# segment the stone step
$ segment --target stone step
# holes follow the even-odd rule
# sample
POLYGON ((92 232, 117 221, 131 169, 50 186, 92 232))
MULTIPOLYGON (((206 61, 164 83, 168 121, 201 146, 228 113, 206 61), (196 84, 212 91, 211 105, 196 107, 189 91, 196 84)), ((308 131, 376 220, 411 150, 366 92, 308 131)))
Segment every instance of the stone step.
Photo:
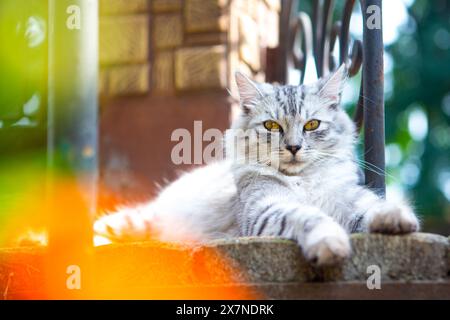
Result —
MULTIPOLYGON (((323 268, 315 268, 306 262, 297 244, 293 241, 276 238, 242 238, 215 241, 194 248, 181 245, 155 242, 120 244, 96 248, 93 257, 95 287, 101 292, 129 292, 138 287, 140 294, 147 292, 147 288, 157 288, 162 295, 165 288, 197 288, 197 295, 201 288, 213 287, 223 293, 224 288, 245 288, 237 293, 237 297, 261 297, 254 292, 260 289, 259 293, 264 297, 293 297, 292 290, 301 287, 317 297, 323 289, 324 298, 331 294, 327 288, 339 288, 344 284, 348 290, 359 287, 355 291, 367 290, 366 282, 375 270, 379 270, 381 283, 391 290, 391 295, 402 288, 406 289, 414 285, 419 288, 427 288, 431 295, 432 283, 436 283, 436 293, 449 288, 450 248, 448 238, 434 234, 417 233, 405 236, 372 234, 355 234, 351 236, 353 252, 352 257, 339 266, 323 268)), ((45 248, 14 248, 0 250, 0 292, 6 292, 9 297, 22 292, 32 292, 44 287, 45 262, 47 257, 45 248)), ((148 289, 149 297, 156 292, 148 289)))

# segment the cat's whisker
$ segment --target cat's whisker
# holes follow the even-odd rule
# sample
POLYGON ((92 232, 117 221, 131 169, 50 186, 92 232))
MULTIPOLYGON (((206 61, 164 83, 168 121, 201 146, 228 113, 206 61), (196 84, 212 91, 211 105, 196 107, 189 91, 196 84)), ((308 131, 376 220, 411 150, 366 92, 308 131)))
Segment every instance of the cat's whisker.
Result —
MULTIPOLYGON (((364 160, 358 159, 359 158, 355 158, 351 160, 363 168, 375 173, 381 175, 388 177, 396 181, 396 178, 382 169, 364 160)), ((315 151, 315 153, 316 153, 323 156, 335 158, 336 159, 345 160, 345 158, 337 156, 334 154, 330 152, 319 151, 315 151)))

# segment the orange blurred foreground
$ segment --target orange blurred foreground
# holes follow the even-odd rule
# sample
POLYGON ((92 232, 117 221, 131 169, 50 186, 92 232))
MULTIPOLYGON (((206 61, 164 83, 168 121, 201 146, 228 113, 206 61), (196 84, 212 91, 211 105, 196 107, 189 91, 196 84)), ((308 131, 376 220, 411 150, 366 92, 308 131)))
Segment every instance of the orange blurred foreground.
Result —
MULTIPOLYGON (((0 289, 5 299, 255 299, 261 296, 237 284, 236 280, 246 278, 240 272, 239 267, 235 265, 219 252, 211 248, 199 248, 195 249, 179 244, 171 244, 154 241, 138 243, 112 245, 94 248, 92 242, 92 222, 94 218, 75 179, 57 177, 49 190, 49 198, 32 196, 14 207, 14 212, 26 212, 30 214, 15 215, 18 219, 11 219, 8 231, 16 235, 26 230, 32 220, 38 220, 41 224, 48 226, 49 241, 47 246, 24 249, 16 249, 0 250, 0 269, 3 276, 0 276, 0 289)), ((43 237, 38 232, 35 237, 43 237)), ((111 197, 107 207, 111 206, 111 197)))

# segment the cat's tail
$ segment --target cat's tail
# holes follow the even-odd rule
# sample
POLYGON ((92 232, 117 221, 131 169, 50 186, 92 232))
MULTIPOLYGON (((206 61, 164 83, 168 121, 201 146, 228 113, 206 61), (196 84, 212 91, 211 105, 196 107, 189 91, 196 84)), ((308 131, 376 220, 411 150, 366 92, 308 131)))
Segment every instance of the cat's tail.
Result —
POLYGON ((122 208, 113 213, 107 213, 98 218, 94 224, 94 245, 97 246, 114 243, 122 242, 145 241, 157 238, 158 236, 158 231, 155 211, 152 204, 147 204, 136 207, 122 208))

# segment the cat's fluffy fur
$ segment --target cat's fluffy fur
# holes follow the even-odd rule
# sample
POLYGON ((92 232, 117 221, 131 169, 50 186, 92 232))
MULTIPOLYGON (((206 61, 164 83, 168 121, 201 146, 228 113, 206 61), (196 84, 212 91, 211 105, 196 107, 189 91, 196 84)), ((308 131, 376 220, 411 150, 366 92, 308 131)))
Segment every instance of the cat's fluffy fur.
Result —
POLYGON ((354 155, 355 137, 354 124, 339 105, 341 93, 346 77, 346 66, 341 66, 335 73, 311 85, 297 86, 275 86, 267 84, 257 84, 241 74, 236 75, 243 112, 231 128, 245 130, 249 134, 265 137, 252 142, 238 156, 249 160, 244 163, 232 159, 224 160, 190 172, 166 187, 153 202, 137 207, 125 208, 97 220, 94 227, 97 239, 109 242, 155 238, 165 241, 203 241, 217 238, 247 236, 276 236, 293 239, 298 242, 307 258, 320 265, 333 264, 349 256, 351 251, 348 233, 361 231, 391 233, 406 233, 418 230, 419 222, 412 210, 407 204, 386 201, 359 183, 358 168, 354 155), (265 144, 272 145, 275 138, 279 147, 264 158, 253 159, 255 149, 265 144), (268 120, 276 121, 282 127, 278 133, 269 133, 262 123, 268 120), (320 121, 319 127, 312 131, 305 131, 305 123, 313 118, 320 121), (295 154, 286 148, 293 145, 300 149, 295 154))

